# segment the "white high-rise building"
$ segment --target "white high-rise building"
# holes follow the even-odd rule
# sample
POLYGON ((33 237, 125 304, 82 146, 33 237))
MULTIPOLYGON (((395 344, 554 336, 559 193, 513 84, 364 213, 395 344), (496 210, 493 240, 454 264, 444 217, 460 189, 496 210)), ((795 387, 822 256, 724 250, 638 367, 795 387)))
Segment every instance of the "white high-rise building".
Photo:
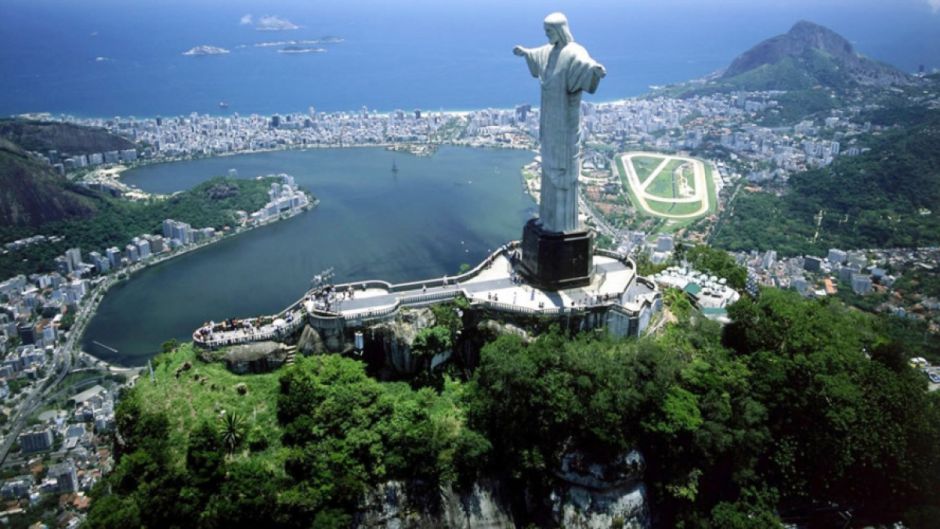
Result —
POLYGON ((122 255, 120 250, 117 247, 113 246, 106 250, 106 255, 112 269, 120 268, 122 255))
POLYGON ((83 264, 81 252, 80 248, 71 248, 66 251, 65 254, 66 257, 69 261, 73 270, 79 268, 83 264))

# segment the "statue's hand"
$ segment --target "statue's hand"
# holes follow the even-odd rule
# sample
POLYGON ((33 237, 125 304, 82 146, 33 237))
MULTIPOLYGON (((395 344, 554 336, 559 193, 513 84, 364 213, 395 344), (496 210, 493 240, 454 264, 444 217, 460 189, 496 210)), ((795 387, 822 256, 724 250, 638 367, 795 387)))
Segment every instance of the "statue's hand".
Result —
POLYGON ((597 76, 601 78, 605 77, 606 75, 606 70, 603 65, 597 64, 592 69, 597 76))
POLYGON ((516 45, 513 50, 514 55, 519 56, 524 56, 527 52, 528 51, 526 48, 516 45))

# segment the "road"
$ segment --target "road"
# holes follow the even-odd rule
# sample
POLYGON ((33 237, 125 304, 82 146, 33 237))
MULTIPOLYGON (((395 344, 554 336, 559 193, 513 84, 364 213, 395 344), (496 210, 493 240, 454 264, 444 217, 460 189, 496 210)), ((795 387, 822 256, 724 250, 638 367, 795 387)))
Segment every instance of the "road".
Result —
POLYGON ((89 295, 91 302, 83 304, 79 310, 65 342, 54 350, 53 357, 53 373, 35 383, 30 393, 18 408, 17 412, 11 422, 12 426, 0 445, 0 465, 6 460, 10 449, 25 425, 28 418, 42 405, 49 393, 56 391, 58 387, 64 379, 72 370, 74 358, 73 352, 84 329, 97 306, 95 296, 102 295, 117 280, 109 277, 92 289, 89 295))
POLYGON ((578 198, 580 211, 582 211, 591 218, 599 233, 609 236, 616 241, 619 235, 619 231, 608 224, 602 215, 598 214, 593 208, 589 201, 585 200, 583 196, 580 193, 578 198))
POLYGON ((72 358, 71 349, 67 347, 60 347, 55 350, 53 362, 55 366, 54 373, 34 383, 34 388, 19 407, 18 412, 13 419, 11 428, 0 446, 0 465, 5 461, 10 449, 25 425, 27 420, 42 404, 47 393, 57 387, 71 370, 72 364, 72 358))

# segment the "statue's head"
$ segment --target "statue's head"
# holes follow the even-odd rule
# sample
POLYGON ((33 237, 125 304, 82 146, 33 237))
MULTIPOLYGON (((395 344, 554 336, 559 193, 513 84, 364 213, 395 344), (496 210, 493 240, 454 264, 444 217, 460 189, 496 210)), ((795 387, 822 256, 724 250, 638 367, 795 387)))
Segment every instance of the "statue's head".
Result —
POLYGON ((564 45, 574 41, 573 37, 568 27, 568 22, 566 16, 562 13, 556 12, 547 16, 544 20, 545 31, 550 43, 554 45, 564 45))

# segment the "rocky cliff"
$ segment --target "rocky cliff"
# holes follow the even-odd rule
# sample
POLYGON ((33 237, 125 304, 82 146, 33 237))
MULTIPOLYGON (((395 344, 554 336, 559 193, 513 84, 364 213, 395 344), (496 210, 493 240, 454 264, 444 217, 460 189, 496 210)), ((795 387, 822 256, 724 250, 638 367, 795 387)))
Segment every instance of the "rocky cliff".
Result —
MULTIPOLYGON (((509 504, 527 494, 522 491, 511 490, 496 480, 484 480, 475 483, 465 491, 459 491, 450 486, 429 488, 425 485, 392 481, 375 487, 367 493, 360 504, 356 526, 363 529, 512 529, 517 525, 509 504)), ((642 454, 632 450, 615 461, 604 464, 585 463, 586 455, 578 453, 567 454, 556 473, 557 485, 550 498, 528 498, 532 504, 527 510, 540 509, 549 505, 551 524, 570 529, 647 529, 650 525, 649 510, 642 476, 645 466, 642 454)))

